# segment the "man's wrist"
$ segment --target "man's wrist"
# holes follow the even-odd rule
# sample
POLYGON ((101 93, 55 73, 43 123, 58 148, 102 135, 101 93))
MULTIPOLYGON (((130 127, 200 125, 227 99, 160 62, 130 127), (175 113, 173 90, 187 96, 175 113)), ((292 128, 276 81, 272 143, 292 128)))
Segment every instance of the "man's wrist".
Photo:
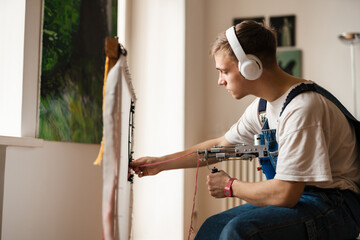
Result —
POLYGON ((237 179, 235 178, 230 178, 227 183, 225 187, 224 188, 224 193, 226 197, 231 197, 233 196, 232 187, 233 182, 237 179))

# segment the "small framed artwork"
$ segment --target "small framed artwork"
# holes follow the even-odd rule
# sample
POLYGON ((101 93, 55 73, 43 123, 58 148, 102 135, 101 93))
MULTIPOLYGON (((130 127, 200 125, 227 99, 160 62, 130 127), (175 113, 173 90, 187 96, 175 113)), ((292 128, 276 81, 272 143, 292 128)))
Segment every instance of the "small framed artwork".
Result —
POLYGON ((296 28, 295 21, 295 17, 294 15, 290 15, 288 16, 270 17, 270 25, 275 28, 275 29, 277 33, 278 47, 295 46, 295 26, 296 28))
POLYGON ((248 18, 234 18, 233 20, 233 24, 234 26, 242 22, 242 21, 249 20, 253 20, 257 22, 261 22, 260 23, 264 22, 265 18, 263 17, 250 17, 248 18))
POLYGON ((302 73, 301 54, 301 50, 297 49, 284 49, 278 48, 278 50, 276 54, 277 56, 277 60, 278 64, 282 70, 283 70, 287 73, 296 77, 302 77, 302 73))

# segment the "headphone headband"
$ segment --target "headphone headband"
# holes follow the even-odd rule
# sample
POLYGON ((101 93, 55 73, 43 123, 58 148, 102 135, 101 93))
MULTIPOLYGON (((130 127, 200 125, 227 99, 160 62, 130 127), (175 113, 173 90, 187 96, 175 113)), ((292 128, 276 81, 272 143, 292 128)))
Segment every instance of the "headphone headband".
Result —
POLYGON ((248 60, 244 51, 240 44, 238 39, 236 35, 235 27, 233 26, 226 30, 226 36, 229 43, 235 55, 240 63, 242 63, 247 60, 248 60))

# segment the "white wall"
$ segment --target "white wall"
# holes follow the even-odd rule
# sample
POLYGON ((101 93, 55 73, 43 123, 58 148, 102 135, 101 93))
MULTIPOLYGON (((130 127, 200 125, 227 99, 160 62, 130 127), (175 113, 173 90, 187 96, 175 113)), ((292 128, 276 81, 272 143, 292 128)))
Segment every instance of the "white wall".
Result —
MULTIPOLYGON (((205 30, 203 26, 205 23, 205 15, 206 11, 205 4, 206 0, 186 0, 186 24, 185 39, 186 43, 185 48, 185 147, 189 147, 204 140, 204 132, 208 130, 204 126, 205 118, 204 114, 206 110, 204 107, 205 103, 205 85, 204 72, 206 62, 203 57, 207 50, 207 45, 204 44, 205 30)), ((184 214, 184 236, 188 236, 191 219, 196 173, 196 169, 187 169, 185 173, 184 214)), ((199 197, 206 188, 204 177, 200 174, 198 180, 197 196, 193 222, 193 227, 196 232, 201 223, 198 220, 199 211, 205 202, 198 202, 199 197)), ((204 198, 201 199, 206 201, 204 198)))
POLYGON ((102 168, 92 165, 98 154, 99 146, 94 144, 84 144, 49 142, 45 141, 43 147, 34 148, 14 147, 8 147, 6 153, 2 229, 1 239, 5 240, 22 239, 27 240, 50 239, 54 240, 73 239, 91 239, 96 240, 102 238, 101 206, 102 194, 102 168))
MULTIPOLYGON (((135 144, 135 150, 134 157, 147 156, 160 156, 168 153, 182 150, 184 146, 184 43, 185 8, 184 0, 154 0, 150 1, 138 0, 132 0, 132 11, 129 55, 130 60, 129 65, 134 81, 134 86, 138 99, 136 106, 134 138, 135 144)), ((133 233, 134 239, 183 239, 183 212, 184 176, 183 169, 161 173, 156 176, 139 179, 135 177, 134 188, 134 210, 133 233)))

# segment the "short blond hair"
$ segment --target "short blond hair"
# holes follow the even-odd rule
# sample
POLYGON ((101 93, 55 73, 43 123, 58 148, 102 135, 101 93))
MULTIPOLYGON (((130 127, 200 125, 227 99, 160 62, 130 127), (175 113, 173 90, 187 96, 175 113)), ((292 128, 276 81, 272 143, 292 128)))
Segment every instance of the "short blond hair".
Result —
MULTIPOLYGON (((276 53, 277 41, 276 34, 275 30, 267 26, 263 23, 261 23, 251 20, 246 20, 236 25, 235 29, 237 37, 243 49, 246 54, 252 54, 258 57, 262 61, 263 65, 267 65, 276 63, 276 53)), ((221 32, 217 37, 210 47, 210 55, 213 56, 220 51, 226 54, 235 61, 238 61, 234 53, 233 52, 224 32, 221 32)))

